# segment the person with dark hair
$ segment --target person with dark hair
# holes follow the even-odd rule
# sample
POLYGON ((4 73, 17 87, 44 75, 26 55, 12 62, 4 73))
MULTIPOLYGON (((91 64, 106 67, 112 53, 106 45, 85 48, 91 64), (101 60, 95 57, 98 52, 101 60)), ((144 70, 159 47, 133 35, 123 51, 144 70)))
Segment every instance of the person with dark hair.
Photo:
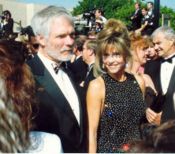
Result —
POLYGON ((79 85, 84 78, 85 78, 87 70, 87 66, 85 62, 83 61, 82 54, 84 42, 86 41, 87 37, 84 35, 81 35, 77 36, 77 37, 74 42, 73 51, 74 55, 68 63, 67 61, 67 67, 71 70, 74 77, 75 82, 79 85))
POLYGON ((147 126, 147 132, 144 133, 143 140, 130 143, 129 148, 129 150, 124 152, 135 153, 174 153, 175 151, 175 139, 174 141, 175 135, 175 120, 171 120, 161 124, 159 127, 155 127, 154 125, 152 125, 147 126))
POLYGON ((130 18, 132 23, 131 26, 131 30, 135 31, 135 30, 140 28, 141 26, 142 15, 140 7, 140 3, 138 2, 136 2, 135 5, 135 10, 131 17, 130 18))
POLYGON ((35 96, 35 87, 33 77, 28 66, 25 62, 25 58, 27 55, 28 50, 23 43, 14 41, 12 40, 0 40, 0 59, 1 63, 0 68, 0 74, 5 78, 5 82, 7 89, 7 91, 13 102, 16 110, 18 113, 24 127, 28 132, 31 128, 32 112, 32 106, 36 104, 34 94, 35 96))
POLYGON ((11 12, 8 10, 6 10, 2 12, 3 18, 2 22, 1 20, 2 24, 2 37, 4 38, 8 38, 6 39, 10 38, 13 33, 13 29, 14 21, 12 17, 11 12))
POLYGON ((102 21, 102 25, 104 25, 105 24, 107 20, 104 16, 103 11, 100 9, 96 9, 95 12, 95 19, 97 20, 101 20, 102 21))

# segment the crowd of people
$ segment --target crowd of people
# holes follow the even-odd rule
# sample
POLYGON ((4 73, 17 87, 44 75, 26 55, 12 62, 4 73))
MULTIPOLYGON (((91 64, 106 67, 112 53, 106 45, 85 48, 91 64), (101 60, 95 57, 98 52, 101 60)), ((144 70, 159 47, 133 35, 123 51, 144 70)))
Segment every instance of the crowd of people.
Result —
MULTIPOLYGON (((163 26, 157 28, 150 33, 144 33, 142 24, 136 24, 132 31, 128 31, 127 27, 122 21, 115 19, 103 19, 99 8, 96 12, 97 19, 103 23, 103 28, 97 33, 90 32, 86 35, 77 35, 74 26, 73 16, 64 8, 56 6, 48 6, 35 14, 31 21, 32 34, 28 41, 22 42, 16 40, 0 39, 0 113, 1 117, 0 128, 0 152, 52 153, 110 153, 137 152, 141 153, 148 152, 175 152, 174 146, 175 122, 175 99, 174 95, 175 89, 174 83, 175 73, 175 32, 171 27, 163 26)), ((131 18, 134 27, 134 19, 139 11, 139 3, 135 3, 136 11, 131 18)), ((148 3, 149 10, 148 15, 152 14, 152 3, 148 3)), ((152 26, 150 20, 148 23, 152 26)))

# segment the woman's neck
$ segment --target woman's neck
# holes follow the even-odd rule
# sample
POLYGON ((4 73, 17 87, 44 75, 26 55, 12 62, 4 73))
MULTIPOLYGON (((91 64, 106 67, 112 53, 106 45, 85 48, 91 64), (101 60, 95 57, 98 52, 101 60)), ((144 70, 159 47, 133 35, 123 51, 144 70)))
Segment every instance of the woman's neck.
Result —
POLYGON ((122 82, 126 80, 126 78, 125 71, 123 70, 114 74, 110 73, 108 73, 111 77, 117 81, 122 82))

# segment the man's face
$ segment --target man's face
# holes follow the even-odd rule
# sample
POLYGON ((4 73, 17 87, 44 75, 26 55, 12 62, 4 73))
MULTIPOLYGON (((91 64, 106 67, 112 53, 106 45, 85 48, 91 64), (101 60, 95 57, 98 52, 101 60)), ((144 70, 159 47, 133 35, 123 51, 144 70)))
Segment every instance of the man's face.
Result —
POLYGON ((86 47, 86 43, 84 43, 83 47, 82 58, 83 56, 83 61, 87 63, 88 62, 89 52, 90 52, 88 48, 86 47))
POLYGON ((50 32, 48 38, 45 38, 45 49, 44 49, 47 54, 48 55, 50 59, 57 61, 66 61, 70 60, 72 55, 72 51, 74 40, 75 33, 74 28, 72 24, 66 17, 62 16, 58 17, 60 18, 54 18, 51 23, 50 26, 50 32))
POLYGON ((95 13, 95 17, 98 18, 101 16, 101 12, 100 14, 99 10, 96 10, 95 13))
POLYGON ((160 33, 157 34, 153 39, 154 47, 157 52, 159 56, 164 57, 164 58, 170 55, 171 55, 172 51, 172 47, 173 43, 172 41, 165 38, 164 34, 160 32, 160 33))

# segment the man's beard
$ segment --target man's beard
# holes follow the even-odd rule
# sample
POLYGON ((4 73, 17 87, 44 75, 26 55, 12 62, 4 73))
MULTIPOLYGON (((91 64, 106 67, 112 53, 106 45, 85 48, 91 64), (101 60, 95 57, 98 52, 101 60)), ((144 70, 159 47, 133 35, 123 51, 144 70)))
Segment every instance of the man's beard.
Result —
POLYGON ((73 56, 73 52, 69 51, 70 53, 66 56, 65 56, 61 53, 65 52, 69 52, 67 50, 63 50, 59 52, 49 50, 48 52, 47 50, 47 54, 52 58, 57 61, 62 62, 71 60, 72 56, 73 56))

